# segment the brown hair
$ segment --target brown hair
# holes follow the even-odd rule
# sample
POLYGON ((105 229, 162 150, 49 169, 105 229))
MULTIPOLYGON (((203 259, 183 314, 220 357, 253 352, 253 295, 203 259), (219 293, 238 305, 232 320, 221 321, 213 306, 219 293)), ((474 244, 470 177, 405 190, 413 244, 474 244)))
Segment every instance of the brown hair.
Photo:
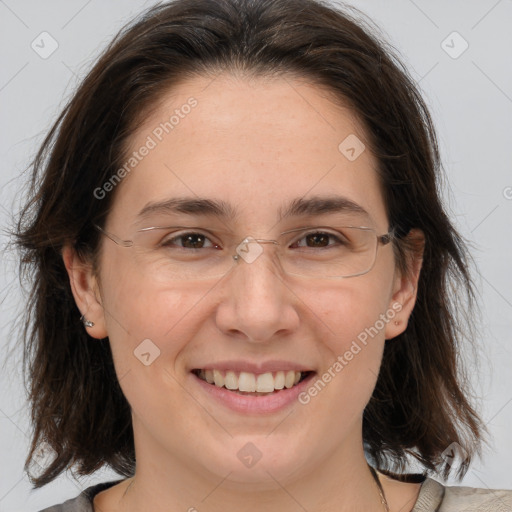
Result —
POLYGON ((404 333, 386 344, 381 369, 374 393, 363 414, 363 436, 367 453, 380 468, 403 471, 411 454, 430 472, 441 471, 447 477, 451 466, 444 463, 442 452, 455 441, 469 456, 458 468, 459 479, 464 475, 474 454, 479 452, 484 426, 469 402, 467 383, 463 383, 458 360, 465 322, 471 328, 471 316, 460 317, 459 300, 470 306, 475 302, 465 245, 449 221, 439 197, 441 167, 435 132, 426 106, 415 85, 391 48, 370 34, 376 32, 344 11, 315 0, 179 0, 152 8, 118 34, 83 81, 45 139, 33 163, 30 198, 20 218, 15 239, 22 249, 21 264, 33 280, 24 337, 24 372, 28 379, 34 432, 25 468, 36 488, 47 484, 70 466, 83 476, 107 465, 124 476, 132 476, 136 465, 130 408, 117 381, 108 339, 93 342, 81 324, 61 255, 62 247, 69 242, 82 257, 95 259, 100 238, 92 223, 103 225, 115 194, 99 199, 93 194, 122 166, 124 148, 142 113, 152 108, 173 85, 189 77, 225 71, 242 72, 256 76, 294 74, 326 88, 353 109, 367 131, 370 149, 377 158, 390 225, 400 236, 393 242, 399 267, 407 270, 407 255, 415 249, 406 236, 411 228, 421 228, 426 238, 416 304, 404 333), (30 475, 29 467, 38 445, 44 441, 52 447, 57 456, 37 478, 30 475))

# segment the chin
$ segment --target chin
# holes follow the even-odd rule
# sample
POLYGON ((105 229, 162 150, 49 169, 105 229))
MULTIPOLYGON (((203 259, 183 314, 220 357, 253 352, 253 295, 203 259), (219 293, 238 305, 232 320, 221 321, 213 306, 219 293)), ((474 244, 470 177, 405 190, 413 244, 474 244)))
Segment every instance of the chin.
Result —
POLYGON ((208 468, 208 470, 227 480, 223 484, 223 488, 229 488, 249 491, 248 486, 252 486, 253 491, 275 490, 276 486, 290 480, 297 472, 298 468, 304 468, 306 463, 304 459, 307 455, 304 451, 304 443, 294 442, 291 437, 265 435, 243 436, 229 440, 229 446, 219 447, 219 456, 209 463, 204 461, 203 466, 208 468))

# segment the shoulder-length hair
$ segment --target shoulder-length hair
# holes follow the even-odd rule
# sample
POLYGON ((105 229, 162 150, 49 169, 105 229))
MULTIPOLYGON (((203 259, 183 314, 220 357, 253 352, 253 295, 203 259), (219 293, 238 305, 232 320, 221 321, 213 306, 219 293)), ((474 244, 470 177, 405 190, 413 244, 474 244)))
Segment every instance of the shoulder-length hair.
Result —
POLYGON ((412 227, 421 229, 426 237, 416 304, 404 333, 386 343, 378 381, 363 416, 363 437, 367 453, 379 468, 403 472, 411 455, 429 472, 441 472, 446 478, 453 469, 442 454, 453 443, 458 443, 467 456, 456 473, 461 479, 479 448, 485 428, 469 401, 467 383, 463 382, 459 358, 464 323, 471 329, 471 316, 457 311, 457 304, 475 305, 475 297, 466 245, 449 220, 440 197, 441 166, 435 131, 427 108, 415 84, 390 47, 373 36, 375 29, 344 11, 317 0, 178 0, 154 7, 120 31, 90 71, 49 132, 33 162, 30 197, 20 217, 15 238, 21 249, 21 266, 27 271, 32 283, 24 340, 24 371, 28 384, 34 434, 25 465, 35 489, 48 483, 70 467, 85 476, 106 465, 125 476, 134 475, 135 456, 130 407, 117 381, 108 339, 92 342, 81 323, 61 254, 63 246, 70 243, 83 258, 96 259, 100 237, 92 224, 103 225, 115 193, 100 196, 95 191, 115 175, 125 160, 125 145, 140 121, 174 85, 191 77, 228 71, 255 76, 298 76, 326 89, 354 111, 366 130, 369 148, 376 158, 390 225, 399 236, 393 242, 398 268, 408 272, 407 256, 418 249, 406 236, 412 227), (46 441, 56 456, 37 478, 28 469, 39 445, 46 441))

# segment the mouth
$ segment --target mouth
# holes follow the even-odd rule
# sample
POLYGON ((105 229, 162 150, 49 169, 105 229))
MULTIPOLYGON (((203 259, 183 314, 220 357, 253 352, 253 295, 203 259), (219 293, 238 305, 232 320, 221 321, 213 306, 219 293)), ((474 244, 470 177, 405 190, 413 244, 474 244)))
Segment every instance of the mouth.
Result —
POLYGON ((285 390, 293 388, 297 386, 314 373, 313 371, 283 370, 258 374, 243 371, 239 372, 232 370, 204 369, 195 369, 191 372, 197 377, 206 383, 217 388, 222 388, 238 395, 255 397, 279 394, 285 390))

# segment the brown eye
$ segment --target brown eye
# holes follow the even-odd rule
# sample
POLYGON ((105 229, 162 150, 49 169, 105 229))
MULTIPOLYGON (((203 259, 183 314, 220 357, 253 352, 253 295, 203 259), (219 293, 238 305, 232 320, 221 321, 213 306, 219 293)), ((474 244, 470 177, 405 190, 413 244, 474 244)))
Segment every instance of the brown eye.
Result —
POLYGON ((203 247, 207 239, 204 235, 198 234, 188 234, 177 237, 182 240, 183 240, 182 245, 184 247, 197 249, 203 247))
POLYGON ((335 234, 321 231, 316 232, 311 232, 305 235, 294 243, 291 247, 294 248, 323 248, 330 247, 339 246, 344 244, 344 239, 341 235, 337 237, 335 234))
POLYGON ((219 248, 219 246, 211 241, 206 235, 199 233, 189 232, 167 238, 163 240, 160 245, 168 248, 175 247, 187 249, 219 248))
POLYGON ((323 233, 314 233, 316 234, 311 234, 306 236, 307 243, 308 247, 324 247, 329 245, 329 239, 330 235, 323 233))

